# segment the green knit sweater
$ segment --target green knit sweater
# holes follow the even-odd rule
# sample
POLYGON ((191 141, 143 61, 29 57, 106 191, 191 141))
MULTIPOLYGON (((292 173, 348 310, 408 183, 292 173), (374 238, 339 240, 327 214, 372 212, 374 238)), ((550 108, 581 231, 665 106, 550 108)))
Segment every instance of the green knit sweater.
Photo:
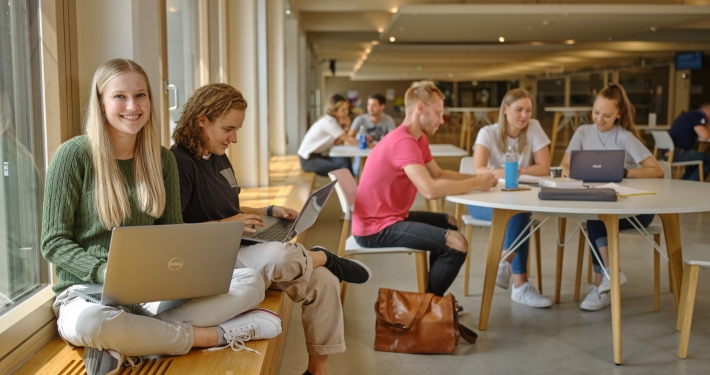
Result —
MULTIPOLYGON (((93 184, 94 180, 91 148, 87 136, 78 136, 64 143, 59 149, 50 164, 46 177, 43 210, 41 248, 43 256, 56 266, 58 281, 53 288, 57 296, 69 286, 84 283, 103 283, 104 273, 109 250, 111 231, 103 227, 94 206, 93 193, 93 184)), ((178 224, 183 222, 181 212, 178 171, 174 155, 168 149, 161 147, 162 170, 166 193, 165 209, 161 217, 156 219, 141 211, 137 206, 133 165, 133 160, 118 160, 119 166, 127 185, 132 209, 130 216, 121 226, 141 226, 159 224, 178 224)))

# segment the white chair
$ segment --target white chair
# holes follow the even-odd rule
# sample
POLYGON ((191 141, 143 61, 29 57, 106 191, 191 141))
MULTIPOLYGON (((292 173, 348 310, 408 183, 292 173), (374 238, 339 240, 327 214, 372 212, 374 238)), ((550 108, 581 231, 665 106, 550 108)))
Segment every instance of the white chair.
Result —
POLYGON ((710 267, 710 246, 698 244, 691 244, 683 249, 682 253, 685 266, 683 277, 679 309, 676 329, 681 332, 680 339, 678 356, 683 359, 687 357, 687 352, 691 325, 697 286, 698 276, 700 267, 706 268, 710 267))
MULTIPOLYGON (((339 199, 344 216, 344 220, 338 250, 338 256, 351 258, 355 255, 362 254, 378 254, 407 253, 415 255, 418 292, 425 293, 428 280, 428 273, 427 252, 424 250, 420 250, 402 247, 366 248, 359 245, 350 233, 350 224, 351 216, 354 206, 357 188, 357 183, 351 173, 348 169, 340 169, 331 172, 328 174, 331 180, 338 180, 335 189, 339 199)), ((344 301, 347 283, 343 283, 341 289, 341 301, 344 301)))
MULTIPOLYGON (((455 214, 460 228, 465 228, 465 237, 469 245, 469 252, 467 255, 464 266, 464 295, 468 296, 468 291, 470 272, 470 246, 472 243, 472 233, 474 227, 482 228, 486 227, 490 228, 492 224, 490 221, 475 219, 468 215, 463 215, 465 207, 461 204, 457 204, 455 214)), ((540 235, 539 230, 534 232, 533 236, 535 245, 536 263, 536 270, 537 286, 540 293, 542 293, 541 260, 540 253, 541 244, 540 243, 540 235)), ((473 173, 473 156, 461 158, 459 173, 473 173)), ((533 227, 539 226, 539 220, 533 219, 533 227)), ((528 257, 528 275, 530 268, 530 257, 528 257)))
MULTIPOLYGON (((582 264, 584 257, 585 249, 588 247, 583 235, 580 231, 577 268, 575 283, 574 301, 578 303, 581 285, 582 264)), ((660 254, 654 247, 654 311, 660 311, 660 254)), ((648 234, 653 236, 653 240, 658 247, 662 241, 660 237, 663 232, 663 228, 661 224, 650 224, 645 230, 648 234)), ((659 164, 664 173, 664 179, 671 179, 671 163, 664 161, 658 161, 659 164)), ((633 235, 643 235, 638 230, 634 228, 624 229, 619 231, 620 234, 633 235)), ((592 254, 590 249, 588 260, 588 282, 591 284, 592 254)), ((671 269, 669 263, 669 281, 671 284, 673 279, 670 275, 671 269)), ((586 222, 582 226, 586 231, 586 222)), ((672 283, 669 289, 673 290, 672 283)))
POLYGON ((668 150, 668 161, 672 167, 683 167, 697 165, 699 169, 699 180, 703 183, 705 178, 704 173, 703 160, 695 160, 679 162, 673 162, 674 152, 674 144, 668 132, 664 131, 652 131, 655 144, 653 154, 655 158, 658 158, 658 150, 668 150))

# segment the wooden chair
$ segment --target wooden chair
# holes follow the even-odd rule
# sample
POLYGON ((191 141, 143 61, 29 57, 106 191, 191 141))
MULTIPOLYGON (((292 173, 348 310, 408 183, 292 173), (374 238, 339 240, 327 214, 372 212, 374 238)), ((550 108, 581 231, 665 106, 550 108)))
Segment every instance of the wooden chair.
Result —
POLYGON ((680 303, 677 321, 676 329, 681 331, 678 355, 680 358, 686 359, 695 298, 699 271, 700 267, 706 268, 710 267, 710 246, 701 244, 691 244, 683 249, 683 260, 685 264, 681 292, 680 303))
POLYGON ((655 145, 653 152, 654 157, 658 159, 658 150, 668 150, 668 161, 672 167, 683 167, 697 165, 699 169, 699 181, 703 183, 705 178, 704 173, 703 160, 695 160, 679 162, 673 162, 674 152, 674 144, 668 132, 664 131, 652 131, 655 145))
MULTIPOLYGON (((357 183, 351 173, 348 169, 340 169, 328 173, 330 179, 338 181, 335 187, 344 215, 344 219, 338 251, 338 256, 351 258, 355 255, 362 254, 379 254, 406 253, 415 255, 418 291, 424 293, 428 282, 428 271, 427 252, 424 250, 420 250, 403 247, 366 248, 359 245, 350 233, 350 224, 351 216, 354 206, 357 187, 357 183)), ((343 283, 341 289, 341 301, 344 302, 347 284, 343 283)))
MULTIPOLYGON (((578 258, 575 282, 574 302, 578 302, 580 293, 581 283, 582 266, 585 250, 588 246, 583 233, 580 232, 579 236, 578 258)), ((660 254, 654 247, 654 311, 660 311, 660 254)), ((660 235, 664 232, 661 224, 650 224, 645 230, 648 235, 652 235, 656 245, 660 247, 661 239, 660 235)), ((671 179, 671 163, 664 161, 658 161, 664 173, 664 178, 671 179)), ((643 235, 638 230, 634 228, 619 230, 619 234, 634 235, 643 235)), ((588 282, 591 283, 592 256, 593 256, 590 248, 588 260, 588 282)), ((672 277, 670 277, 670 264, 669 266, 669 280, 672 284, 672 277)), ((586 230, 586 223, 583 223, 583 229, 586 230)), ((671 284, 671 291, 673 290, 671 284)))
MULTIPOLYGON (((472 243, 472 233, 474 227, 482 228, 486 227, 491 228, 491 221, 475 219, 468 215, 463 215, 465 207, 461 204, 457 204, 455 214, 460 228, 465 229, 465 237, 469 245, 469 252, 467 255, 464 266, 464 296, 468 295, 470 272, 470 246, 472 243)), ((542 293, 541 260, 540 251, 541 247, 539 230, 533 233, 535 247, 536 263, 536 270, 537 286, 540 293, 542 293)), ((469 157, 462 157, 460 165, 460 173, 473 173, 473 156, 469 157)), ((533 225, 535 228, 540 222, 534 218, 533 225)), ((528 257, 528 275, 530 272, 530 257, 528 257)))

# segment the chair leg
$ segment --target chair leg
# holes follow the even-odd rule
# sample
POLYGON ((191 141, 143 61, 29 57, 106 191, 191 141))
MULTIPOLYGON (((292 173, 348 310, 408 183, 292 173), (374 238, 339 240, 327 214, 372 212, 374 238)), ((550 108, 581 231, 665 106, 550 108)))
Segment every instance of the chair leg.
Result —
MULTIPOLYGON (((658 252, 653 248, 654 258, 654 311, 656 312, 660 311, 660 256, 658 252)), ((660 245, 660 234, 654 234, 654 240, 656 244, 660 245)))
POLYGON ((468 296, 469 287, 470 269, 470 260, 471 256, 470 254, 471 250, 472 238, 472 233, 473 227, 469 225, 465 225, 465 236, 466 240, 469 245, 469 247, 464 265, 464 296, 468 296))
POLYGON ((670 262, 667 262, 668 267, 669 289, 669 290, 672 294, 674 290, 674 288, 673 284, 674 280, 671 276, 671 266, 670 262))
POLYGON ((428 268, 427 257, 428 253, 424 251, 420 251, 415 253, 415 257, 417 277, 418 291, 421 293, 425 293, 428 282, 428 268))
POLYGON ((704 182, 705 178, 704 174, 704 167, 702 162, 698 165, 699 171, 698 169, 699 175, 699 180, 700 182, 704 182))
MULTIPOLYGON (((590 285, 592 283, 593 265, 593 263, 591 250, 590 248, 589 257, 587 271, 587 281, 590 285)), ((585 249, 587 245, 585 243, 585 249)))
POLYGON ((679 350, 678 354, 679 358, 686 358, 689 340, 690 330, 695 299, 696 294, 699 265, 688 266, 684 276, 681 300, 681 308, 682 316, 679 312, 678 323, 682 320, 679 350))
MULTIPOLYGON (((559 303, 560 301, 561 282, 562 274, 563 257, 564 253, 564 247, 558 245, 557 248, 556 271, 556 278, 554 298, 554 303, 559 303)), ((558 221, 558 229, 559 237, 557 240, 561 243, 565 240, 566 218, 561 217, 557 219, 558 221)), ((555 127, 553 131, 556 129, 555 127)))
POLYGON ((579 235, 578 251, 577 260, 577 264, 575 282, 574 296, 573 301, 578 302, 579 300, 580 291, 581 285, 581 278, 583 266, 583 262, 585 253, 586 243, 584 234, 580 232, 579 235))
POLYGON ((539 293, 541 294, 543 293, 542 282, 542 274, 541 265, 542 261, 541 254, 541 247, 540 230, 538 229, 534 234, 535 249, 536 259, 536 275, 539 293))

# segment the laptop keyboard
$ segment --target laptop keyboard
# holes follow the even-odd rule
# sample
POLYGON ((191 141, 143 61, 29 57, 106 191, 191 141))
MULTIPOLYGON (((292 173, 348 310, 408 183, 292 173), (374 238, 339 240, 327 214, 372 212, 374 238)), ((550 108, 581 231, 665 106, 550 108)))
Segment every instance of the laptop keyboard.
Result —
MULTIPOLYGON (((102 299, 102 294, 101 292, 98 292, 94 293, 85 293, 85 297, 86 296, 93 298, 97 301, 101 301, 102 299)), ((87 299, 87 301, 91 302, 95 302, 94 301, 87 299)))
POLYGON ((285 219, 280 219, 271 226, 254 237, 256 239, 268 241, 284 241, 293 224, 293 221, 285 219))

